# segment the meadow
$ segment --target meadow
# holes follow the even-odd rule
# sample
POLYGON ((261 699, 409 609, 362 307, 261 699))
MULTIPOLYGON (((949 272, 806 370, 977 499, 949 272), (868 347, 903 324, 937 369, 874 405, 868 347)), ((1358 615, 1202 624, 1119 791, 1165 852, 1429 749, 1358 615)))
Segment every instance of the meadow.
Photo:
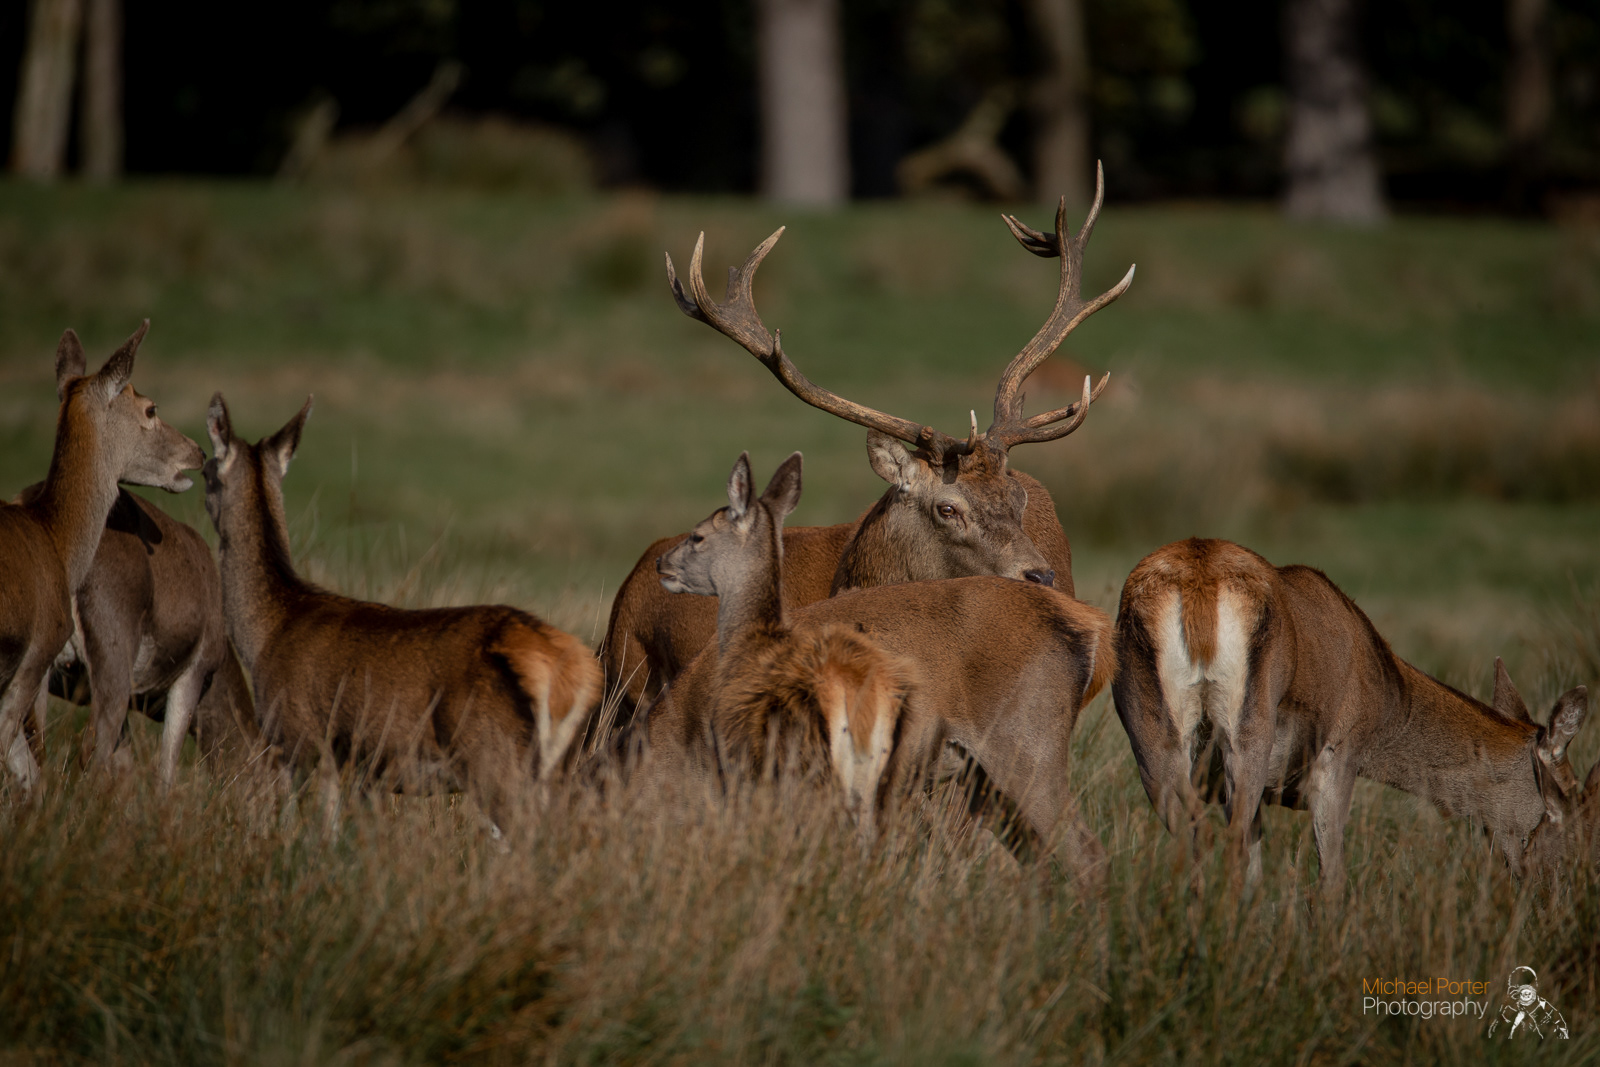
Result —
MULTIPOLYGON (((1145 799, 1121 725, 1103 696, 1080 721, 1073 785, 1113 858, 1107 898, 1086 903, 1048 870, 1020 868, 985 835, 960 834, 949 795, 903 810, 879 848, 861 849, 834 810, 806 796, 644 798, 618 791, 556 790, 507 854, 486 840, 465 801, 359 799, 331 837, 307 805, 266 793, 247 768, 191 767, 164 800, 144 777, 109 783, 81 777, 71 756, 75 716, 58 704, 42 801, 0 808, 0 1062, 949 1062, 1392 1063, 1529 1058, 1528 1048, 1487 1043, 1479 1022, 1363 1015, 1363 979, 1434 977, 1487 981, 1492 1014, 1512 965, 1532 965, 1573 1032, 1540 1061, 1584 1063, 1600 1053, 1600 879, 1576 870, 1553 895, 1516 884, 1476 828, 1364 782, 1349 827, 1350 888, 1342 911, 1313 911, 1314 853, 1303 813, 1269 812, 1264 887, 1249 903, 1228 898, 1219 856, 1208 860, 1203 901, 1186 903, 1182 863, 1145 799)), ((991 406, 995 377, 1049 313, 1056 268, 1019 250, 989 207, 934 202, 866 204, 825 216, 742 201, 627 193, 557 199, 407 188, 349 190, 167 181, 108 190, 0 185, 0 495, 43 477, 54 424, 52 351, 65 325, 102 356, 149 316, 135 382, 176 426, 203 442, 205 401, 220 388, 243 436, 270 434, 313 392, 317 403, 285 490, 300 568, 336 590, 413 606, 506 600, 598 644, 613 591, 651 539, 686 528, 717 506, 731 461, 748 448, 760 481, 793 449, 806 453, 806 490, 793 524, 843 522, 879 495, 860 430, 800 404, 736 345, 678 313, 666 291, 661 252, 683 265, 703 228, 709 282, 781 223, 790 227, 761 270, 756 302, 802 371, 841 395, 955 432, 991 406)), ((1078 595, 1113 612, 1124 574, 1150 549, 1190 534, 1235 538, 1270 558, 1320 566, 1363 606, 1402 657, 1485 699, 1499 654, 1538 714, 1571 684, 1600 682, 1600 226, 1405 217, 1374 233, 1291 226, 1266 207, 1190 205, 1118 209, 1112 196, 1088 253, 1086 288, 1105 288, 1137 261, 1132 290, 1081 328, 1029 385, 1031 411, 1076 393, 1086 372, 1112 371, 1112 386, 1076 435, 1012 457, 1051 489, 1074 550, 1078 595)), ((158 501, 211 536, 198 491, 158 501)), ((1574 747, 1580 772, 1600 754, 1600 726, 1589 724, 1574 747)), ((143 767, 154 761, 149 731, 135 731, 143 767)))

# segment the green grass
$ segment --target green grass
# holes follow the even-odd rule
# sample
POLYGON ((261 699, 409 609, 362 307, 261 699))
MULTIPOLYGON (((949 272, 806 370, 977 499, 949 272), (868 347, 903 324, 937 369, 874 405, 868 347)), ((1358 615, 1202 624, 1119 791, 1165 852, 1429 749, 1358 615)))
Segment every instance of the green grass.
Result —
MULTIPOLYGON (((1551 902, 1525 894, 1484 855, 1479 836, 1393 793, 1363 785, 1350 830, 1351 909, 1320 922, 1303 905, 1313 866, 1305 815, 1272 813, 1262 900, 1235 911, 1215 870, 1201 911, 1183 906, 1173 852, 1142 795, 1125 738, 1103 697, 1081 722, 1076 773, 1085 808, 1115 858, 1106 912, 1095 913, 976 842, 953 840, 938 811, 907 813, 890 848, 862 854, 828 811, 724 813, 564 795, 508 857, 493 852, 461 803, 356 804, 339 839, 250 781, 190 770, 169 802, 133 782, 106 789, 53 766, 45 801, 0 812, 0 1043, 15 1059, 304 1062, 579 1061, 1075 1062, 1094 1049, 1111 1062, 1408 1062, 1520 1056, 1459 1023, 1363 1019, 1360 978, 1418 972, 1501 982, 1511 963, 1531 962, 1551 983, 1576 1039, 1542 1058, 1579 1063, 1600 1049, 1595 881, 1551 902)), ((955 430, 988 409, 997 372, 1042 322, 1054 297, 1055 266, 1019 251, 990 208, 884 203, 821 216, 739 201, 622 196, 545 200, 503 195, 158 182, 111 190, 0 185, 0 495, 43 477, 53 428, 52 349, 68 324, 102 355, 150 316, 135 383, 200 441, 207 398, 221 388, 245 437, 271 433, 314 391, 318 403, 285 489, 300 566, 337 590, 415 605, 507 599, 597 643, 611 595, 650 539, 688 527, 717 505, 731 461, 748 448, 761 478, 797 447, 808 468, 797 524, 844 521, 879 495, 859 430, 796 402, 738 347, 677 313, 665 289, 661 251, 683 268, 703 227, 710 284, 781 222, 791 227, 762 270, 757 303, 808 376, 854 399, 955 430)), ((1402 219, 1374 234, 1290 226, 1267 210, 1195 206, 1106 211, 1089 252, 1088 286, 1107 286, 1137 260, 1133 289, 1078 332, 1031 386, 1031 410, 1074 392, 1085 370, 1112 370, 1114 386, 1071 440, 1019 449, 1014 461, 1050 486, 1074 546, 1079 593, 1109 610, 1132 563, 1164 542, 1193 534, 1233 537, 1278 561, 1321 566, 1369 611, 1403 656, 1482 696, 1501 654, 1537 708, 1600 671, 1600 363, 1600 233, 1494 220, 1402 219)), ((196 492, 160 502, 211 534, 196 492)), ((1600 747, 1591 723, 1574 760, 1584 769, 1600 747)), ((54 754, 64 760, 73 719, 60 713, 54 754)))

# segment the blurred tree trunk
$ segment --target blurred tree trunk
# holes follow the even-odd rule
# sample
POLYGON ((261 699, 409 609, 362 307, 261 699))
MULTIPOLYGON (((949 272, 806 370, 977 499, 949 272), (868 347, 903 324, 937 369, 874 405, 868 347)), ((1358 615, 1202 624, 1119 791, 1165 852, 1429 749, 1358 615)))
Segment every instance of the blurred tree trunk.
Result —
POLYGON ((1506 11, 1510 55, 1506 86, 1505 115, 1509 170, 1508 198, 1515 209, 1526 210, 1535 206, 1536 188, 1542 176, 1544 141, 1550 118, 1552 101, 1547 0, 1507 0, 1506 11))
POLYGON ((93 182, 113 182, 121 175, 123 155, 122 96, 122 55, 123 25, 121 0, 86 0, 83 100, 81 131, 84 175, 93 182))
POLYGON ((1288 182, 1286 209, 1291 216, 1363 224, 1379 222, 1385 214, 1366 103, 1365 79, 1358 52, 1355 0, 1288 0, 1285 9, 1285 51, 1290 102, 1285 164, 1288 182))
POLYGON ((1089 202, 1090 151, 1087 94, 1089 66, 1081 0, 1026 0, 1027 13, 1037 36, 1043 68, 1029 95, 1035 125, 1034 144, 1035 194, 1039 200, 1053 205, 1064 194, 1070 205, 1080 208, 1089 202))
POLYGON ((36 180, 51 181, 59 177, 64 169, 83 0, 33 0, 28 40, 23 57, 14 121, 12 167, 17 173, 36 180))
POLYGON ((849 194, 848 138, 840 24, 837 0, 756 0, 762 140, 762 186, 769 199, 803 204, 832 205, 844 202, 849 194))

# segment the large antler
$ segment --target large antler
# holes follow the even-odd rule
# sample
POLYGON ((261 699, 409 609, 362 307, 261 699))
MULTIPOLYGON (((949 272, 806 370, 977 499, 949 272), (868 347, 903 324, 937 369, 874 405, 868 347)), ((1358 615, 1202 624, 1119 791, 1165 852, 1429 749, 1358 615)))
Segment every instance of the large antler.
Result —
POLYGON ((1024 419, 1021 387, 1025 381, 1081 322, 1122 295, 1130 285, 1136 269, 1132 266, 1118 284, 1087 303, 1080 295, 1083 252, 1092 234, 1104 197, 1103 169, 1097 162, 1097 181, 1095 198, 1077 237, 1067 235, 1064 196, 1059 204, 1053 235, 1034 230, 1008 214, 1001 217, 1024 249, 1044 258, 1060 257, 1062 264, 1057 303, 1048 320, 1004 370, 996 390, 993 422, 984 435, 1002 451, 1018 444, 1055 440, 1073 432, 1086 418, 1091 401, 1098 398, 1109 380, 1108 372, 1092 390, 1087 375, 1081 399, 1066 407, 1024 419))
POLYGON ((688 316, 707 323, 754 355, 789 391, 808 404, 862 426, 879 431, 910 444, 925 446, 941 454, 966 450, 970 442, 962 442, 922 424, 892 416, 841 397, 810 382, 782 350, 781 330, 770 334, 756 310, 751 289, 756 270, 784 232, 782 226, 752 252, 741 268, 730 267, 724 304, 711 300, 702 277, 704 233, 697 240, 689 271, 689 295, 677 277, 670 255, 665 256, 669 283, 678 306, 688 316))

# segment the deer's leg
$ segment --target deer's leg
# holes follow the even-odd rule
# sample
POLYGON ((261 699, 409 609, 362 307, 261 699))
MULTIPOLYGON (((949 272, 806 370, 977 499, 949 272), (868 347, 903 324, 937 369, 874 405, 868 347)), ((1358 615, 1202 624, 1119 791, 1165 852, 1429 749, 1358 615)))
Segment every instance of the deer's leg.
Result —
POLYGON ((89 725, 82 739, 80 762, 102 769, 112 766, 118 755, 125 766, 131 759, 131 754, 122 746, 131 696, 134 652, 130 634, 114 633, 106 636, 97 631, 85 631, 84 666, 89 679, 91 711, 89 725))
POLYGON ((168 691, 162 734, 159 766, 161 783, 164 789, 170 789, 175 780, 183 743, 188 734, 206 679, 205 672, 197 656, 178 677, 168 691))
POLYGON ((1315 756, 1309 776, 1309 805, 1319 864, 1319 890, 1324 902, 1335 903, 1342 894, 1345 881, 1344 838, 1356 775, 1352 762, 1344 757, 1336 744, 1328 744, 1315 756))
POLYGON ((1223 757, 1226 785, 1225 807, 1228 819, 1228 860, 1231 888, 1238 893, 1261 878, 1260 846, 1262 797, 1265 791, 1275 725, 1273 707, 1258 688, 1245 694, 1233 734, 1224 738, 1223 757))
POLYGON ((24 793, 31 793, 38 785, 41 771, 30 745, 24 728, 26 718, 32 713, 47 683, 50 658, 35 656, 23 661, 0 696, 0 752, 4 752, 7 766, 18 781, 24 793))

